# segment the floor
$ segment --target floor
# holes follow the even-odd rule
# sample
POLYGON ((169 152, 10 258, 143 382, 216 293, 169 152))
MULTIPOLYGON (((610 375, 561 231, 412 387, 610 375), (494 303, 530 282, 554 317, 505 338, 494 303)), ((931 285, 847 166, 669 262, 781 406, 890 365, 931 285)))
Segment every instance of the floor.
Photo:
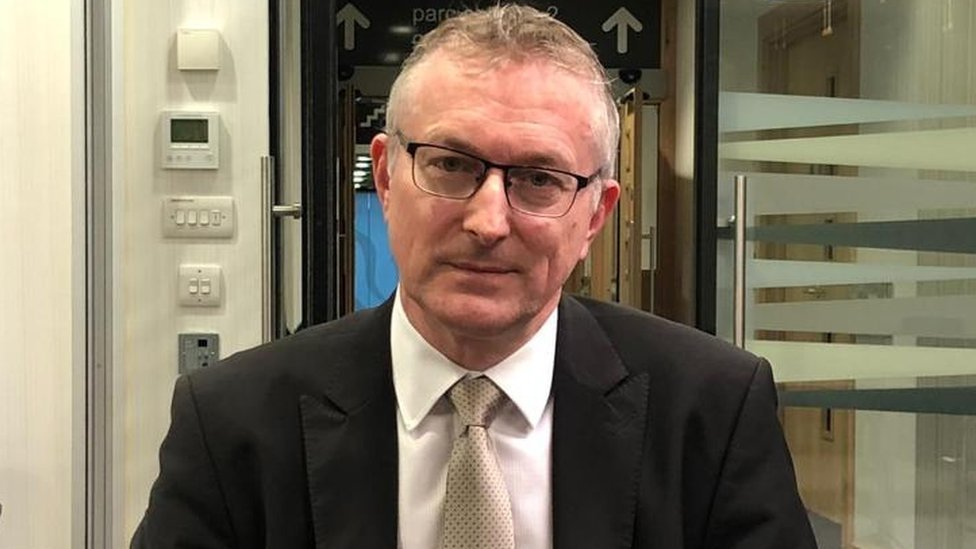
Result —
POLYGON ((841 549, 842 543, 841 525, 840 524, 812 512, 808 512, 809 519, 815 535, 819 549, 841 549))

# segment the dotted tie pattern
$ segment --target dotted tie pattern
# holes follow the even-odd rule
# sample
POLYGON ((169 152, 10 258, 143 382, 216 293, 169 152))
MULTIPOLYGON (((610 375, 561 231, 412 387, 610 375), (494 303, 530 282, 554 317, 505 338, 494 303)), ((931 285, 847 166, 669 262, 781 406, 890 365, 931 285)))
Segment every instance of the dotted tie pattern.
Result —
POLYGON ((444 524, 441 549, 514 549, 514 531, 510 500, 497 460, 488 436, 487 429, 506 397, 492 381, 485 377, 463 379, 449 390, 449 397, 465 428, 455 441, 448 467, 447 489, 444 511, 444 524))

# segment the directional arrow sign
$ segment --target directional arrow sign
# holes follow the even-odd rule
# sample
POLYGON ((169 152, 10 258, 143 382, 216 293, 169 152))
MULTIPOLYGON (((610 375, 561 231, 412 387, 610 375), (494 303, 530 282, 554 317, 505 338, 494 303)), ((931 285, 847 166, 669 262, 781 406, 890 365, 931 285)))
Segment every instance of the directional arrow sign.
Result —
MULTIPOLYGON (((349 67, 364 66, 399 66, 422 35, 430 31, 445 19, 474 6, 495 4, 498 0, 335 0, 337 22, 334 31, 340 65, 349 67)), ((531 5, 551 15, 571 27, 593 46, 604 66, 611 68, 639 68, 648 69, 660 67, 660 0, 519 0, 522 4, 531 5)))
POLYGON ((615 26, 617 31, 617 53, 624 54, 628 52, 628 27, 638 33, 643 30, 643 26, 626 7, 621 7, 603 23, 602 28, 603 32, 610 32, 615 26))
POLYGON ((344 49, 348 51, 355 49, 355 38, 356 24, 365 29, 370 28, 370 20, 359 10, 351 3, 348 3, 336 13, 337 21, 337 25, 344 25, 344 49))

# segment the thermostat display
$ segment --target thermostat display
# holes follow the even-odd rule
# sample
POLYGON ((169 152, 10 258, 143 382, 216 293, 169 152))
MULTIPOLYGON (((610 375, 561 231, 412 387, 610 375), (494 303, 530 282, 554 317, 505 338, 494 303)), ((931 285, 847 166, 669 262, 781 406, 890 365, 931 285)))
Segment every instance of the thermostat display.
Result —
POLYGON ((161 116, 163 146, 161 164, 164 169, 217 169, 219 165, 219 115, 214 112, 167 111, 161 116))
POLYGON ((175 144, 208 143, 209 140, 208 121, 204 119, 178 119, 170 119, 171 140, 175 144))

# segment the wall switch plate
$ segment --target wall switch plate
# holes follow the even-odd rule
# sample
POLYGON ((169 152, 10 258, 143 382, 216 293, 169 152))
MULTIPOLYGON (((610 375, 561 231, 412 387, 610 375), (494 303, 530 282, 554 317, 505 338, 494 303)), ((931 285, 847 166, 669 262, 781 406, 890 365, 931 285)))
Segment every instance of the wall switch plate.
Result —
POLYGON ((216 307, 220 305, 222 292, 222 271, 220 265, 179 265, 178 288, 179 304, 183 306, 204 307, 216 307))
POLYGON ((196 369, 209 366, 219 361, 219 335, 214 333, 185 333, 178 335, 179 355, 179 373, 184 374, 196 369))
POLYGON ((174 238, 232 238, 234 231, 234 202, 232 197, 226 196, 181 196, 163 198, 162 231, 164 236, 174 238))

